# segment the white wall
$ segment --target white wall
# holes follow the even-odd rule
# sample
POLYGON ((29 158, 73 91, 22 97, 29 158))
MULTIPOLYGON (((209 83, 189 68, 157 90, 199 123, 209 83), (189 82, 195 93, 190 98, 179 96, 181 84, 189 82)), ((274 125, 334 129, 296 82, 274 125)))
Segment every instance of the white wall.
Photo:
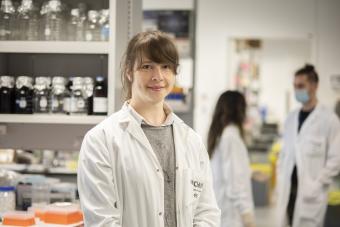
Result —
POLYGON ((297 40, 293 39, 286 40, 276 39, 266 39, 262 41, 262 45, 260 61, 260 94, 259 98, 260 106, 266 106, 268 111, 268 117, 270 121, 273 121, 283 123, 287 115, 287 113, 298 106, 298 104, 295 100, 293 87, 292 85, 295 71, 307 62, 310 61, 311 50, 310 39, 301 39, 297 40))
POLYGON ((336 92, 331 89, 330 79, 329 77, 333 74, 340 74, 340 0, 318 0, 316 16, 317 20, 318 47, 317 64, 321 78, 321 81, 319 89, 319 97, 321 101, 329 106, 333 107, 336 100, 340 98, 340 91, 336 92))
POLYGON ((196 47, 196 105, 194 117, 194 128, 205 138, 210 121, 210 118, 218 95, 228 87, 229 78, 228 71, 228 40, 232 37, 287 38, 304 38, 313 37, 312 57, 321 77, 321 84, 319 92, 321 101, 329 105, 333 105, 335 101, 335 92, 330 91, 330 85, 328 81, 329 74, 340 72, 340 66, 339 62, 340 56, 340 15, 338 11, 340 8, 340 1, 336 0, 287 0, 283 1, 273 0, 263 0, 259 1, 247 0, 198 0, 196 47))

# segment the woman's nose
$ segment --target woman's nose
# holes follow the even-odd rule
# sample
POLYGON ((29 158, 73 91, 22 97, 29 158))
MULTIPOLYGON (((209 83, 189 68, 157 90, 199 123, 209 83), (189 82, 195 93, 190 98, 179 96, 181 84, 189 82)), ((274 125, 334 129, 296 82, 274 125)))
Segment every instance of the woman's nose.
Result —
POLYGON ((164 79, 162 70, 161 66, 157 65, 158 66, 154 67, 152 78, 152 80, 162 81, 164 79))

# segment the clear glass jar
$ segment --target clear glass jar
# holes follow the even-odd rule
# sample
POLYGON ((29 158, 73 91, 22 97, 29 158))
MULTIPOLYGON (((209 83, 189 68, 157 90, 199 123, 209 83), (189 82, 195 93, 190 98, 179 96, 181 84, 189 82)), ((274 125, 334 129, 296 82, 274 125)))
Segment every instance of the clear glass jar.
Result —
POLYGON ((0 210, 0 216, 2 216, 2 214, 8 211, 14 211, 15 209, 16 202, 15 197, 16 199, 15 192, 15 187, 9 186, 1 186, 0 189, 0 205, 1 203, 0 210))
POLYGON ((33 108, 34 106, 33 111, 35 113, 48 113, 49 111, 49 99, 50 87, 50 78, 48 77, 37 77, 35 81, 36 83, 34 87, 36 89, 34 89, 33 108))
POLYGON ((33 112, 32 104, 33 94, 33 87, 32 82, 33 84, 33 80, 31 77, 25 76, 19 76, 16 81, 15 96, 15 113, 24 114, 32 114, 33 112))
POLYGON ((65 85, 66 83, 66 79, 63 77, 53 77, 52 82, 52 88, 50 98, 50 112, 53 113, 64 113, 63 104, 64 106, 64 99, 66 95, 66 89, 65 85))
POLYGON ((0 113, 13 113, 14 111, 14 105, 13 107, 14 101, 14 77, 4 75, 0 77, 0 113))

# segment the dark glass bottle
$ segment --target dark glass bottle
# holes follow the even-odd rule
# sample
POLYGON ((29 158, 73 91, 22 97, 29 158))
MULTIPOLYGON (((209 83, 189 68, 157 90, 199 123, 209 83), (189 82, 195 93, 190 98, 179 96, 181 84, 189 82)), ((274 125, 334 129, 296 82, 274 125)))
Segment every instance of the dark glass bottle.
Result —
POLYGON ((14 77, 8 76, 1 76, 0 79, 0 113, 13 113, 14 111, 13 105, 14 103, 14 77))
POLYGON ((107 104, 108 106, 107 99, 107 88, 106 83, 104 77, 100 76, 97 76, 93 93, 93 115, 107 115, 107 108, 108 110, 107 104))
POLYGON ((33 92, 33 88, 32 84, 33 80, 31 77, 25 76, 19 76, 16 81, 15 96, 15 113, 22 114, 32 114, 33 112, 32 104, 33 92))
POLYGON ((66 87, 64 96, 63 101, 63 112, 69 115, 70 114, 71 100, 71 94, 72 90, 71 89, 73 85, 73 78, 75 77, 70 77, 67 82, 65 87, 66 87))
POLYGON ((85 77, 84 80, 84 93, 87 105, 87 113, 88 115, 92 115, 93 113, 93 92, 94 86, 93 79, 90 77, 85 77))

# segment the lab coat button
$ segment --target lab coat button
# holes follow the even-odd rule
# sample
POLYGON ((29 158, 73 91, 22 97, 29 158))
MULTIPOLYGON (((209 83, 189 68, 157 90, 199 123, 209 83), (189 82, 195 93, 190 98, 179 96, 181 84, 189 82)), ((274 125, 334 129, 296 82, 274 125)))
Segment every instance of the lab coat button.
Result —
POLYGON ((157 172, 161 171, 159 170, 161 169, 156 169, 157 172))
POLYGON ((159 216, 162 216, 162 212, 159 212, 159 216))

